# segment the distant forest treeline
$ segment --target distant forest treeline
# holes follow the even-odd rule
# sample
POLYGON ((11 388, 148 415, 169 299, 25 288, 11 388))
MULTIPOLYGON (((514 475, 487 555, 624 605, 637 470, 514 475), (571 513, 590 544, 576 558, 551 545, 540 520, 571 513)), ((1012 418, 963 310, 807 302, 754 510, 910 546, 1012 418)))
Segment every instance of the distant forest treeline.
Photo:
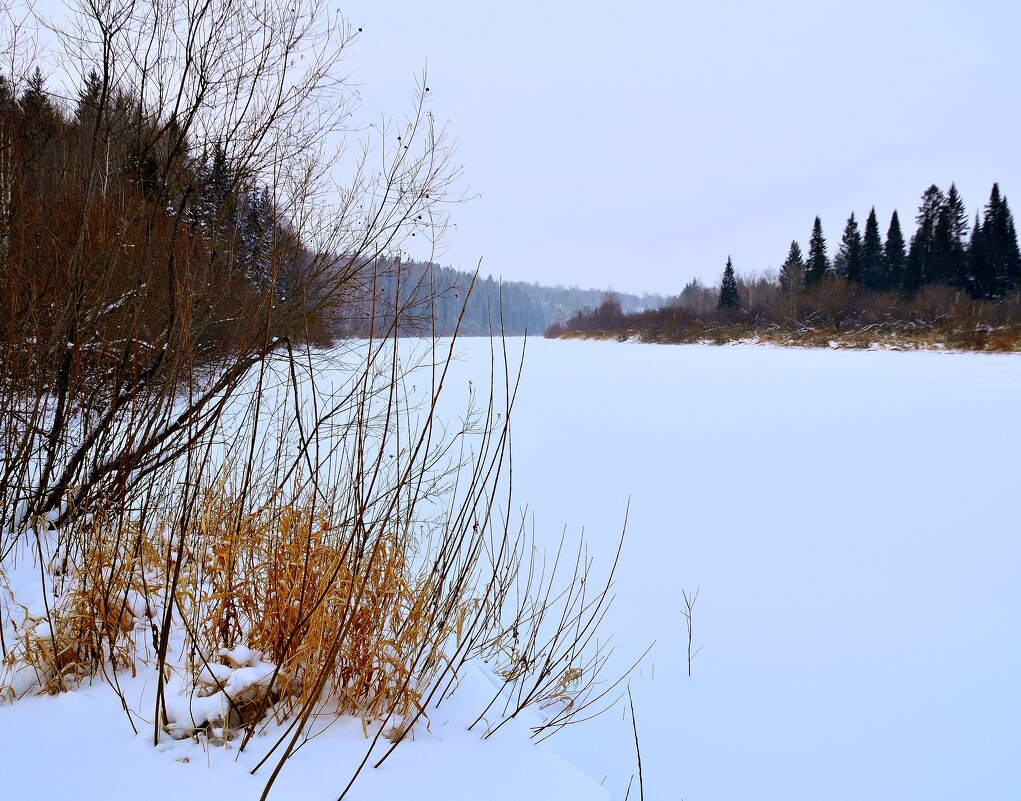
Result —
POLYGON ((553 324, 546 336, 598 336, 674 342, 715 341, 755 338, 787 344, 866 346, 881 344, 897 346, 938 346, 984 350, 1021 350, 1021 262, 1014 220, 1006 198, 994 183, 988 202, 971 224, 963 201, 953 183, 946 193, 934 184, 924 191, 916 220, 916 229, 907 244, 895 210, 883 238, 874 208, 868 214, 863 233, 853 212, 846 222, 836 254, 830 260, 820 217, 815 217, 806 257, 795 239, 778 274, 742 279, 728 257, 719 288, 691 281, 676 298, 659 309, 629 314, 610 296, 595 310, 581 312, 563 324, 553 324))
MULTIPOLYGON (((346 336, 367 334, 372 319, 376 330, 388 330, 396 316, 401 318, 401 330, 408 334, 427 334, 450 335, 456 330, 463 336, 485 336, 502 332, 509 336, 543 333, 549 326, 564 322, 577 313, 597 308, 606 294, 605 290, 558 286, 553 287, 519 281, 500 281, 491 276, 474 278, 470 273, 426 262, 413 261, 399 264, 390 261, 376 265, 372 291, 361 302, 363 308, 360 314, 349 315, 339 333, 346 336)), ((614 293, 624 313, 635 313, 662 306, 668 299, 663 296, 614 293)))

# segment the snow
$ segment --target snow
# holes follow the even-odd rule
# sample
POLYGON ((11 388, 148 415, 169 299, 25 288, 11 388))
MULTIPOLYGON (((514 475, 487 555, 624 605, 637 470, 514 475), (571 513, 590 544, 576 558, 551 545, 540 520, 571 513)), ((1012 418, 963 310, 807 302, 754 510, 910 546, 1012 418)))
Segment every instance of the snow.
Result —
MULTIPOLYGON (((632 678, 647 798, 898 801, 904 799, 1021 799, 1021 639, 1017 636, 1021 606, 1018 467, 1021 448, 1021 361, 1012 356, 812 350, 753 346, 715 347, 530 340, 524 377, 514 414, 514 479, 517 502, 528 502, 539 532, 553 541, 564 525, 585 529, 597 558, 610 559, 630 497, 628 532, 606 628, 614 634, 620 667, 655 640, 654 650, 632 678), (689 680, 682 591, 701 590, 693 612, 695 658, 689 680)), ((631 723, 621 710, 557 735, 562 751, 621 798, 634 765, 631 723)))
MULTIPOLYGON (((654 648, 631 677, 647 798, 794 800, 1021 798, 1021 654, 1017 468, 1021 433, 1021 362, 1014 356, 786 349, 751 345, 725 347, 530 340, 513 422, 514 503, 524 505, 541 543, 554 548, 563 530, 586 532, 599 576, 612 559, 630 498, 627 536, 604 632, 613 635, 612 665, 623 670, 655 640, 654 648), (683 592, 700 591, 692 611, 694 656, 689 679, 683 592)), ((274 724, 239 757, 234 744, 181 738, 152 749, 150 723, 139 717, 135 736, 111 688, 99 682, 70 693, 0 706, 0 798, 259 798, 267 772, 247 773, 281 732, 274 724)), ((484 799, 622 799, 635 766, 632 725, 622 703, 600 718, 568 728, 538 748, 528 741, 528 720, 514 721, 488 741, 465 729, 489 699, 496 678, 475 663, 459 690, 376 771, 367 766, 347 798, 484 799)), ((344 718, 309 740, 288 763, 269 798, 335 799, 368 747, 360 721, 344 718)), ((175 712, 180 720, 224 710, 218 682, 236 689, 268 678, 259 653, 234 649, 204 678, 210 694, 175 712)), ((471 392, 489 381, 489 342, 466 339, 439 411, 454 420, 471 392)), ((151 675, 120 680, 130 706, 148 715, 154 690, 151 675)))
MULTIPOLYGON (((226 801, 252 801, 259 798, 264 785, 266 768, 254 777, 248 772, 282 730, 275 727, 254 742, 258 747, 239 756, 233 742, 225 745, 179 740, 153 748, 144 723, 134 736, 109 686, 97 684, 54 697, 29 698, 0 708, 0 788, 2 797, 27 801, 73 797, 79 799, 140 798, 176 801, 187 798, 214 798, 226 801)), ((519 730, 486 742, 464 729, 463 720, 472 707, 466 701, 479 702, 488 683, 477 675, 468 680, 464 695, 426 730, 402 744, 378 771, 367 766, 346 798, 354 800, 402 798, 426 799, 481 798, 515 801, 526 798, 575 799, 582 801, 606 801, 605 790, 548 749, 536 749, 519 730)), ((335 801, 368 748, 359 721, 344 719, 316 733, 288 762, 269 798, 335 801)), ((130 703, 150 691, 142 682, 128 679, 122 683, 130 703)), ((390 743, 382 739, 374 752, 377 758, 390 743)))

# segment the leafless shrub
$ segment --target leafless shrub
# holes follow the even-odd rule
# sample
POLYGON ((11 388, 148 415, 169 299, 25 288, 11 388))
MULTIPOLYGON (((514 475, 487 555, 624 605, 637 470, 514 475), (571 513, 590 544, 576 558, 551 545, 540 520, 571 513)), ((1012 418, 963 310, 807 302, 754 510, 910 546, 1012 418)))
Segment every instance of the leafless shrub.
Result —
MULTIPOLYGON (((561 704, 545 729, 561 729, 606 695, 593 683, 608 656, 596 637, 609 600, 609 581, 593 593, 586 587, 591 561, 580 545, 568 588, 556 589, 557 566, 541 571, 496 509, 513 498, 506 466, 510 418, 521 366, 494 347, 489 395, 475 395, 459 429, 443 429, 435 412, 454 357, 454 344, 428 339, 417 356, 402 339, 409 317, 400 299, 377 293, 381 270, 400 270, 405 237, 442 235, 454 169, 443 133, 432 123, 424 82, 409 119, 377 131, 341 188, 333 184, 328 136, 342 133, 352 95, 338 68, 355 33, 315 1, 287 5, 237 0, 195 5, 151 0, 81 4, 76 28, 62 33, 67 63, 95 73, 74 119, 55 104, 33 119, 18 99, 0 109, 0 186, 4 191, 0 287, 0 571, 19 560, 35 560, 47 609, 37 621, 0 602, 0 632, 18 630, 20 643, 3 644, 5 671, 32 670, 34 690, 59 691, 102 673, 116 688, 118 669, 150 668, 157 678, 152 713, 140 714, 120 698, 129 721, 150 720, 154 744, 171 735, 230 739, 241 728, 243 750, 272 715, 286 724, 257 769, 275 759, 265 792, 321 715, 357 714, 373 734, 399 744, 457 679, 465 660, 484 651, 507 654, 511 618, 524 649, 504 664, 514 698, 507 717, 532 704, 561 704), (275 223, 268 228, 263 267, 252 272, 237 221, 259 186, 268 187, 275 223), (355 329, 366 337, 325 350, 319 346, 355 329), (218 164, 225 165, 222 197, 209 193, 218 164), (338 204, 324 205, 325 191, 337 191, 338 204)), ((414 295, 417 315, 428 298, 414 295)))

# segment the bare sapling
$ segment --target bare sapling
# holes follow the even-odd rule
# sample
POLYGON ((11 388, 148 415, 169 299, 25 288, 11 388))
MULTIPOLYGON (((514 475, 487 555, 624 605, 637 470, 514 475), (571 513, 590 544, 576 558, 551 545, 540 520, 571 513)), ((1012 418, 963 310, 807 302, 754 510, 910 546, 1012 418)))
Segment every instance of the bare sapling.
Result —
POLYGON ((685 620, 687 632, 687 666, 688 676, 692 677, 692 663, 695 656, 701 651, 703 646, 700 646, 693 651, 693 610, 701 589, 697 588, 693 594, 689 594, 687 590, 682 590, 682 594, 684 607, 681 612, 685 620))

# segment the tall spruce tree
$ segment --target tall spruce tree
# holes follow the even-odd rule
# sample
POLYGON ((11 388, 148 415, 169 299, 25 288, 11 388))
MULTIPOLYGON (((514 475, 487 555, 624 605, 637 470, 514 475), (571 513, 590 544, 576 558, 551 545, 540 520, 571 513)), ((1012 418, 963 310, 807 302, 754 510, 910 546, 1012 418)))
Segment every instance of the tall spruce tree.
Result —
POLYGON ((938 265, 936 260, 937 254, 935 233, 938 220, 946 201, 945 195, 934 183, 923 193, 922 200, 916 220, 918 226, 910 245, 902 287, 903 292, 908 295, 912 295, 925 284, 939 278, 937 274, 938 265))
POLYGON ((94 126, 99 113, 100 105, 102 101, 103 88, 102 79, 93 67, 86 76, 84 84, 80 90, 74 113, 79 125, 86 127, 94 126))
POLYGON ((873 206, 867 218, 861 250, 861 281, 870 291, 877 291, 882 288, 885 270, 883 246, 879 230, 877 217, 873 206))
MULTIPOLYGON (((23 116, 23 132, 38 147, 44 146, 56 130, 58 123, 58 113, 45 87, 45 79, 38 65, 28 79, 19 101, 23 116)), ((32 156, 39 156, 42 150, 37 150, 32 156)))
POLYGON ((261 287, 265 286, 271 278, 271 267, 269 258, 272 238, 272 203, 267 186, 260 191, 256 190, 248 194, 240 228, 240 252, 238 258, 239 265, 249 279, 261 287))
POLYGON ((862 239, 854 213, 852 212, 846 223, 839 248, 834 260, 834 268, 836 273, 850 281, 861 282, 861 257, 862 239))
POLYGON ((989 298, 995 283, 992 274, 990 262, 987 256, 979 213, 976 212, 968 249, 968 267, 967 288, 972 297, 979 298, 989 298))
POLYGON ((984 279, 981 285, 981 297, 994 298, 1001 298, 1015 288, 1021 275, 1021 263, 1015 226, 1006 198, 1001 196, 998 184, 994 184, 982 223, 981 240, 986 262, 984 279))
POLYGON ((817 215, 815 219, 809 245, 809 249, 805 277, 805 285, 807 289, 820 282, 826 275, 829 269, 829 262, 826 255, 826 242, 824 237, 820 219, 817 215))
POLYGON ((802 291, 805 284, 805 263, 801 249, 797 241, 791 241, 788 256, 781 267, 779 278, 780 287, 784 296, 789 299, 802 291))
POLYGON ((930 269, 927 276, 928 283, 942 283, 957 287, 964 287, 967 283, 968 268, 965 247, 965 239, 967 232, 967 218, 966 211, 955 185, 951 184, 944 203, 939 209, 933 235, 930 269))
POLYGON ((965 205, 954 183, 952 183, 947 194, 946 207, 950 221, 952 235, 955 240, 963 245, 968 235, 968 217, 965 205))
POLYGON ((192 203, 189 209, 189 222, 192 226, 204 229, 209 235, 232 228, 236 224, 237 211, 235 197, 238 180, 228 161, 227 154, 221 143, 216 141, 211 153, 204 151, 198 161, 196 168, 197 197, 192 203))
POLYGON ((741 305, 736 278, 732 263, 731 257, 729 256, 721 281, 717 309, 738 309, 741 305))
POLYGON ((25 88, 20 99, 21 105, 25 112, 30 114, 50 105, 49 96, 45 88, 45 79, 40 68, 37 65, 27 80, 25 88))
POLYGON ((888 229, 884 248, 885 264, 886 272, 879 284, 882 291, 900 290, 903 285, 906 262, 906 256, 905 241, 899 220, 898 212, 894 209, 888 229))

